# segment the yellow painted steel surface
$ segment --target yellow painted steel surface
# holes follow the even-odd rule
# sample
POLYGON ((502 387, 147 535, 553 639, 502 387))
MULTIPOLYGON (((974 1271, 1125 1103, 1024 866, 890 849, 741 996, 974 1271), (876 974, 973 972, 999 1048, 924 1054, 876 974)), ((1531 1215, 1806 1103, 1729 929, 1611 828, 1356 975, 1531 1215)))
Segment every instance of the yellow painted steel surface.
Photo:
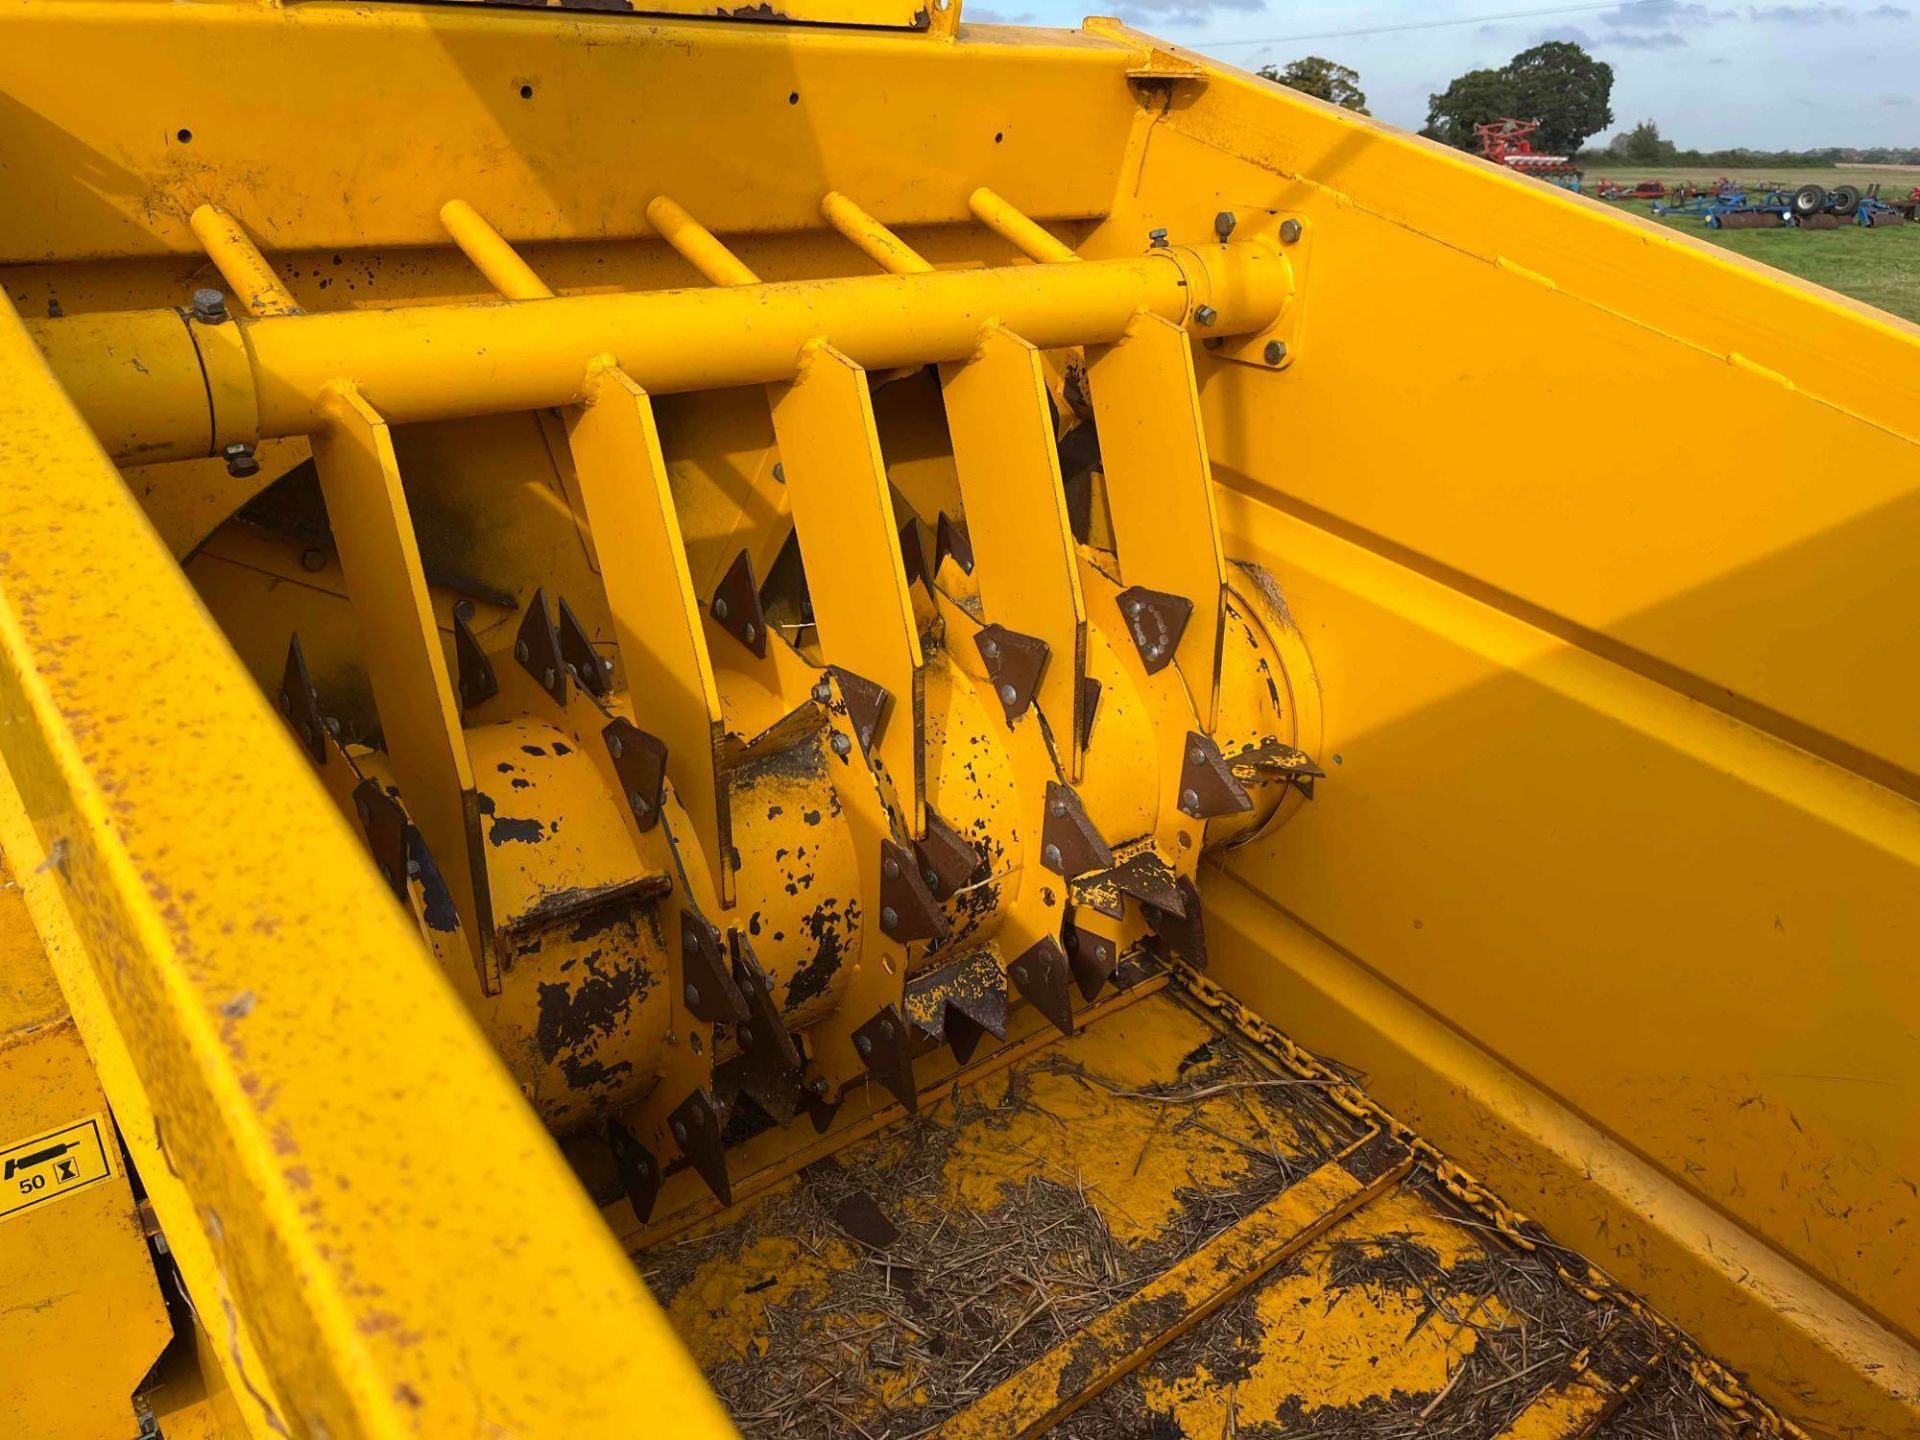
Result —
MULTIPOLYGON (((653 1244, 796 1189, 800 1164, 909 1147, 952 1104, 976 1218, 1046 1167, 1052 1131, 966 1131, 967 1063, 1081 1104, 1050 1064, 1130 1065, 1198 1022, 1112 965, 1210 951, 1216 980, 1269 1021, 1376 1074, 1379 1099, 1474 1168, 1432 1181, 1526 1255, 1534 1216, 1730 1364, 1684 1383, 1740 1433, 1786 1434, 1766 1401, 1827 1434, 1920 1436, 1920 989, 1920 755, 1910 657, 1920 636, 1920 331, 1879 313, 1096 20, 1077 33, 956 26, 952 8, 807 0, 770 24, 483 6, 20 3, 0 14, 0 285, 0 836, 74 1020, 47 1096, 101 1093, 195 1307, 178 1425, 306 1435, 727 1433, 727 1421, 612 1236, 653 1244), (1765 436, 1787 463, 1676 471, 1568 443, 1569 398, 1669 431, 1765 436)), ((1299 1195, 1235 1217, 1281 1265, 1184 1335, 1133 1321, 1198 1294, 1180 1256, 1077 1326, 1102 1354, 967 1372, 974 1433, 1152 1415, 1208 1436, 1364 1401, 1352 1367, 1378 1364, 1439 1413, 1484 1333, 1454 1311, 1415 1344, 1375 1270, 1384 1232, 1299 1195), (1332 1297, 1339 1317, 1280 1342, 1287 1316, 1332 1297)), ((768 1268, 781 1296, 830 1281, 767 1241, 669 1295, 678 1327, 723 1391, 768 1303, 727 1288, 768 1268)), ((1662 1364, 1587 1337, 1485 1433, 1573 1435, 1602 1424, 1662 1364)), ((83 1293, 126 1298, 125 1365, 152 1339, 158 1300, 118 1172, 44 1215, 108 1228, 83 1293)), ((1391 1212, 1423 1237, 1428 1287, 1511 1319, 1424 1201, 1391 1212)), ((1100 1223, 1123 1229, 1159 1182, 1112 1174, 1100 1223)), ((0 1069, 0 1117, 27 1102, 0 1069)))
POLYGON ((229 1346, 244 1332, 262 1357, 245 1404, 256 1429, 380 1436, 481 1427, 614 1427, 642 1409, 692 1435, 728 1429, 540 1131, 373 882, 365 859, 304 776, 258 691, 233 661, 11 314, 0 315, 5 457, 0 523, 12 539, 0 575, 0 703, 6 711, 3 752, 27 821, 9 835, 43 848, 86 950, 56 955, 67 991, 97 982, 105 1005, 88 1018, 126 1035, 133 1065, 109 1103, 149 1109, 193 1206, 172 1224, 202 1230, 217 1269, 198 1289, 229 1346), (187 736, 207 737, 195 763, 161 754, 187 736), (56 493, 29 479, 57 455, 64 483, 56 493), (62 663, 82 643, 94 662, 62 663), (266 796, 279 820, 262 825, 266 796), (548 1306, 537 1323, 529 1294, 548 1306))
POLYGON ((154 1281, 138 1213, 102 1090, 12 871, 0 859, 0 1278, 0 1412, 12 1433, 52 1440, 85 1440, 126 1435, 130 1412, 127 1401, 170 1338, 165 1306, 154 1281))

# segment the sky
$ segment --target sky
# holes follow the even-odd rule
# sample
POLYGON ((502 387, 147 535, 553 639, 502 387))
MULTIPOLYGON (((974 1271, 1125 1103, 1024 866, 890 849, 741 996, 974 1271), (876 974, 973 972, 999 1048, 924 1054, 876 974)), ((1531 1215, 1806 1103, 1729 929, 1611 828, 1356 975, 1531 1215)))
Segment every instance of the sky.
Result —
MULTIPOLYGON (((1807 149, 1828 146, 1920 145, 1920 0, 1868 0, 1741 4, 1660 0, 1578 4, 1573 0, 1287 0, 1113 0, 1112 11, 1144 30, 1249 69, 1317 53, 1358 70, 1373 115, 1413 130, 1425 123, 1428 98, 1466 70, 1499 66, 1523 49, 1552 38, 1576 41, 1614 68, 1614 130, 1651 118, 1665 136, 1685 148, 1807 149)), ((1083 18, 1084 0, 996 0, 988 7, 967 2, 962 14, 969 21, 1073 26, 1083 18)))

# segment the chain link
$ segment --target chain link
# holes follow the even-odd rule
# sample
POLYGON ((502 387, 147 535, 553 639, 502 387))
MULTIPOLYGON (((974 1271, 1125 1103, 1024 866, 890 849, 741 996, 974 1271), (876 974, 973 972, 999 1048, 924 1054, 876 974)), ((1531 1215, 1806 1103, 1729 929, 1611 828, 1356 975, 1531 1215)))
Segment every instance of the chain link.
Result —
POLYGON ((1478 1179, 1404 1124, 1348 1078, 1188 965, 1177 961, 1172 964, 1173 979, 1201 1006, 1225 1017, 1241 1033, 1299 1078, 1314 1080, 1328 1100, 1348 1116, 1377 1126, 1408 1147, 1449 1195, 1484 1218, 1506 1241, 1526 1252, 1547 1251, 1564 1283, 1583 1299, 1627 1310, 1656 1330, 1670 1355, 1686 1364, 1695 1383, 1737 1423, 1770 1440, 1809 1440, 1807 1433, 1752 1393, 1737 1376, 1699 1349, 1695 1342, 1589 1261, 1553 1241, 1539 1224, 1509 1205, 1478 1179))

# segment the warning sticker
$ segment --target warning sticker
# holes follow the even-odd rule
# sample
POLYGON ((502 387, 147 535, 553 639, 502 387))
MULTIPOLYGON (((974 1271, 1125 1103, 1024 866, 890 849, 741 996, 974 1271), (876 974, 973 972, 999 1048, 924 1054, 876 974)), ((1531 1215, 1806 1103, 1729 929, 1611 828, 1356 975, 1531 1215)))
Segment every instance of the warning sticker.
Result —
POLYGON ((0 1149, 0 1222, 87 1189, 114 1175, 103 1117, 96 1116, 0 1149))

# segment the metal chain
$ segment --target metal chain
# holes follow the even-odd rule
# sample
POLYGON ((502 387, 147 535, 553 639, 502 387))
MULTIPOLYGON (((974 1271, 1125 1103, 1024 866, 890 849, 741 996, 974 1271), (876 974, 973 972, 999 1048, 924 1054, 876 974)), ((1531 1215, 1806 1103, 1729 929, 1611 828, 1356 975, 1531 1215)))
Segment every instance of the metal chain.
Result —
POLYGON ((1322 1095, 1348 1116, 1378 1126, 1408 1147, 1450 1196, 1485 1218, 1506 1241, 1527 1252, 1546 1250, 1563 1282, 1588 1302, 1609 1304, 1631 1312, 1658 1332, 1673 1358, 1686 1364, 1695 1383, 1738 1423, 1771 1440, 1809 1440, 1806 1432, 1747 1389, 1742 1380, 1702 1351, 1691 1338, 1585 1258, 1555 1243, 1540 1225, 1505 1202, 1486 1185, 1390 1113, 1348 1077, 1296 1043, 1289 1036, 1182 961, 1171 965, 1173 978, 1197 1003, 1229 1020, 1236 1029, 1299 1078, 1316 1081, 1322 1095))

